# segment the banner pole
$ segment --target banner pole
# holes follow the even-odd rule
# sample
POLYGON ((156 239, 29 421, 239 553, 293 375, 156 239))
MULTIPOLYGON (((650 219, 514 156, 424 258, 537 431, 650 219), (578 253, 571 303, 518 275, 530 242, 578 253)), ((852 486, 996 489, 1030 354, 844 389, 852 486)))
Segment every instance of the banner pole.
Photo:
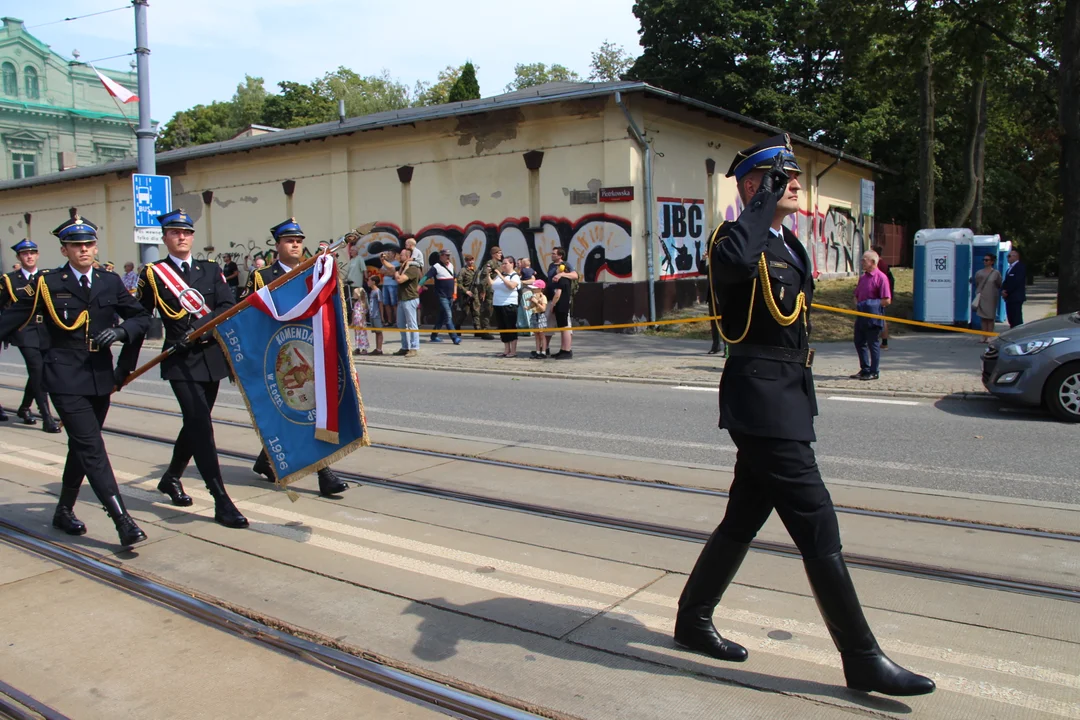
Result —
MULTIPOLYGON (((342 237, 298 265, 292 270, 265 286, 270 292, 285 284, 314 265, 321 256, 334 253, 347 241, 342 237)), ((211 331, 218 325, 224 322, 250 306, 250 301, 245 298, 206 324, 191 332, 184 339, 188 341, 194 341, 211 331)), ((133 371, 117 389, 123 388, 163 361, 175 352, 177 346, 173 346, 133 371)))

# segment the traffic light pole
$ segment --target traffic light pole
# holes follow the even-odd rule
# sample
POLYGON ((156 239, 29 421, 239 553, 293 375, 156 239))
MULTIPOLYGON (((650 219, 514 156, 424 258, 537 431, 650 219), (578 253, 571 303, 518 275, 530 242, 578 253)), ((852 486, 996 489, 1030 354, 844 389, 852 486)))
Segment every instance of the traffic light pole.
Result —
MULTIPOLYGON (((156 174, 155 142, 156 136, 151 119, 149 68, 149 55, 147 23, 148 0, 132 0, 135 18, 137 69, 137 86, 139 101, 139 124, 136 131, 137 143, 137 167, 140 174, 156 174)), ((144 264, 158 260, 159 256, 157 245, 140 243, 139 247, 140 253, 140 262, 144 264)))

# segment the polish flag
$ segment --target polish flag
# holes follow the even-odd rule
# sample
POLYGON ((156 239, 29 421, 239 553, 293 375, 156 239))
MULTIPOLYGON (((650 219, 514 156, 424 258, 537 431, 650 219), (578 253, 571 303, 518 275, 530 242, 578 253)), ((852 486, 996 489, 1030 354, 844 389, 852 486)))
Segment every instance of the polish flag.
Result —
POLYGON ((95 72, 108 92, 113 96, 123 103, 137 102, 139 100, 138 96, 104 75, 94 67, 95 72))

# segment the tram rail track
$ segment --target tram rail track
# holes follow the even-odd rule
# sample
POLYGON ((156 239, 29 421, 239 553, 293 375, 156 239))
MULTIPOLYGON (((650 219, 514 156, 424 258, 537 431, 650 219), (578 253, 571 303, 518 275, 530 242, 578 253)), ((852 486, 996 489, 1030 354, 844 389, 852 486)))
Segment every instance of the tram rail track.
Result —
MULTIPOLYGON (((409 698, 444 713, 469 720, 573 720, 564 714, 530 707, 507 698, 478 694, 477 689, 451 679, 417 671, 368 652, 348 649, 337 642, 297 628, 275 618, 269 618, 134 570, 64 545, 0 518, 0 541, 54 562, 114 587, 165 606, 212 627, 294 657, 306 663, 409 698)), ((23 719, 69 720, 64 716, 0 682, 0 717, 23 719), (4 694, 16 703, 3 702, 4 694)))
MULTIPOLYGON (((334 469, 341 478, 357 483, 436 498, 637 534, 700 543, 707 541, 708 533, 703 531, 484 495, 398 479, 334 469)), ((1080 587, 1024 579, 880 557, 844 551, 847 562, 852 566, 934 580, 1080 603, 1080 587)), ((667 490, 725 497, 727 492, 628 479, 449 453, 373 443, 373 447, 452 460, 520 469, 582 479, 629 484, 667 490)), ((1019 535, 1053 541, 1080 542, 1080 536, 1057 532, 874 510, 837 506, 838 512, 960 529, 1019 535)), ((104 433, 171 446, 175 438, 136 431, 105 427, 104 433)), ((789 544, 757 539, 752 544, 753 549, 785 557, 799 558, 798 549, 789 544)), ((113 403, 113 407, 179 418, 181 413, 127 403, 113 403)), ((248 462, 254 461, 255 455, 219 449, 220 456, 248 462)), ((215 423, 229 426, 251 428, 250 424, 215 418, 215 423)), ((0 382, 0 388, 18 389, 0 382)))
MULTIPOLYGON (((466 503, 494 509, 524 513, 545 518, 633 533, 699 543, 704 543, 710 535, 705 531, 513 500, 368 474, 335 469, 335 473, 343 479, 357 483, 439 499, 466 503)), ((880 557, 845 551, 845 558, 850 566, 911 576, 926 579, 963 584, 998 591, 1004 591, 1063 601, 1080 602, 1080 587, 1036 581, 880 557)), ((786 557, 801 558, 798 548, 791 544, 755 539, 751 546, 756 550, 786 557)), ((169 446, 173 444, 174 438, 129 430, 105 428, 104 433, 169 446)), ((253 463, 256 455, 219 449, 219 456, 253 463)), ((1072 541, 1071 535, 1060 539, 1072 541)))
MULTIPOLYGON (((707 497, 728 498, 728 491, 631 478, 623 476, 605 475, 510 461, 479 457, 472 455, 409 447, 373 442, 370 447, 383 450, 510 469, 523 470, 564 477, 633 486, 665 491, 699 495, 707 497)), ((922 524, 934 525, 965 530, 972 530, 1022 536, 1041 539, 1080 543, 1080 532, 1070 533, 1027 527, 1021 527, 927 515, 836 505, 837 513, 922 524)), ((179 412, 143 406, 131 403, 113 402, 112 407, 178 418, 182 417, 179 412)), ((215 418, 213 423, 225 426, 251 428, 251 424, 215 418)), ((15 390, 22 389, 0 382, 0 388, 15 390)))
POLYGON ((64 715, 47 705, 4 682, 0 679, 0 718, 7 720, 71 720, 68 716, 64 715))

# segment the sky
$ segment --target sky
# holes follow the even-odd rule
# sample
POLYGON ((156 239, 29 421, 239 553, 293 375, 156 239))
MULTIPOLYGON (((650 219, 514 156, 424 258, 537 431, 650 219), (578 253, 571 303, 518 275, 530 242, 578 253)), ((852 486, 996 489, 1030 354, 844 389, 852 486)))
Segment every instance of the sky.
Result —
MULTIPOLYGON (((477 68, 482 97, 499 94, 513 78, 517 63, 560 63, 587 78, 591 55, 606 39, 624 47, 633 57, 640 53, 637 19, 632 14, 633 0, 543 0, 537 3, 506 0, 472 0, 466 3, 449 3, 441 0, 176 0, 152 0, 148 10, 152 117, 163 124, 178 110, 231 98, 245 74, 264 78, 268 91, 275 91, 280 80, 308 82, 342 65, 362 75, 380 74, 385 68, 394 79, 411 87, 419 80, 435 82, 441 69, 471 60, 477 68)), ((2 14, 22 19, 29 32, 67 59, 76 48, 85 62, 133 51, 134 45, 134 15, 128 0, 5 0, 2 14), (48 24, 62 19, 117 8, 125 9, 73 21, 48 24)), ((94 63, 103 69, 128 70, 129 56, 94 63)))

